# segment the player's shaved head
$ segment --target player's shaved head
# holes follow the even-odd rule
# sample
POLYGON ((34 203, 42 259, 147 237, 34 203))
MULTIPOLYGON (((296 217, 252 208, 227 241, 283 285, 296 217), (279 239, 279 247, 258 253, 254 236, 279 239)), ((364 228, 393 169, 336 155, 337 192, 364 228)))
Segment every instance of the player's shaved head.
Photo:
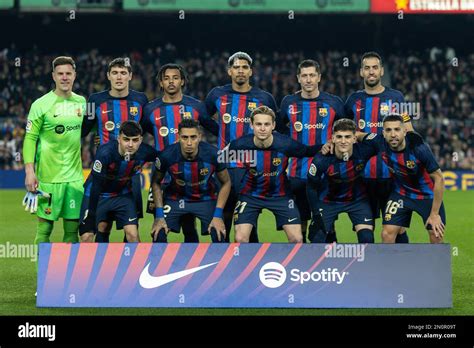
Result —
POLYGON ((398 121, 402 123, 403 125, 403 117, 401 115, 397 114, 393 114, 385 116, 383 120, 383 124, 385 124, 387 122, 394 122, 398 121))
POLYGON ((249 54, 248 54, 245 52, 239 51, 230 56, 228 60, 228 67, 230 67, 234 64, 236 60, 246 60, 250 66, 252 65, 253 61, 249 54))
POLYGON ((74 70, 76 70, 76 66, 74 61, 71 57, 67 56, 59 56, 53 60, 52 65, 53 71, 57 66, 64 65, 70 65, 72 66, 74 70))

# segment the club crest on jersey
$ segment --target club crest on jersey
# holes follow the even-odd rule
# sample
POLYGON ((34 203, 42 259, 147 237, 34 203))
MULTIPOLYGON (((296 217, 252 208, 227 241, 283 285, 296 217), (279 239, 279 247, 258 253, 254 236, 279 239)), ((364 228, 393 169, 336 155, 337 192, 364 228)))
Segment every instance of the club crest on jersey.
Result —
POLYGON ((229 113, 225 113, 224 115, 223 113, 223 122, 226 124, 230 123, 232 119, 231 115, 229 113))
POLYGON ((201 168, 200 171, 200 175, 203 176, 207 175, 209 173, 209 169, 207 168, 201 168))
POLYGON ((411 160, 408 160, 406 163, 407 168, 411 169, 415 168, 415 162, 411 160))
POLYGON ((163 126, 159 129, 159 134, 163 137, 164 137, 168 136, 169 132, 169 129, 167 127, 163 126))
POLYGON ((381 103, 380 108, 380 114, 383 116, 389 115, 390 111, 389 105, 386 103, 381 103))
POLYGON ((361 163, 356 166, 356 171, 361 171, 364 167, 364 163, 361 163))
POLYGON ((44 212, 46 215, 50 215, 52 211, 51 208, 50 209, 49 207, 45 209, 44 212))
POLYGON ((188 118, 186 119, 191 118, 192 118, 192 116, 191 112, 188 111, 183 113, 183 118, 188 118))
POLYGON ((138 114, 138 107, 134 106, 132 107, 130 107, 129 110, 130 115, 135 116, 138 114))
POLYGON ((281 163, 281 158, 273 158, 273 161, 272 162, 274 166, 279 166, 281 163))
POLYGON ((82 114, 82 109, 80 108, 79 107, 76 111, 76 113, 78 117, 82 117, 83 113, 82 114))
POLYGON ((358 125, 359 129, 364 129, 366 125, 366 124, 365 120, 361 119, 358 121, 358 125))
POLYGON ((249 102, 248 105, 248 110, 252 111, 257 108, 257 103, 255 102, 249 102))
POLYGON ((319 115, 323 117, 327 116, 328 114, 328 109, 326 108, 319 108, 319 115))
POLYGON ((297 120, 294 124, 294 128, 296 132, 301 132, 303 128, 303 126, 302 122, 298 121, 297 120))
POLYGON ((107 121, 105 124, 105 129, 110 132, 111 130, 112 132, 115 128, 115 123, 112 121, 107 121))
POLYGON ((310 167, 309 172, 310 175, 315 176, 317 171, 317 168, 315 164, 313 162, 310 167))

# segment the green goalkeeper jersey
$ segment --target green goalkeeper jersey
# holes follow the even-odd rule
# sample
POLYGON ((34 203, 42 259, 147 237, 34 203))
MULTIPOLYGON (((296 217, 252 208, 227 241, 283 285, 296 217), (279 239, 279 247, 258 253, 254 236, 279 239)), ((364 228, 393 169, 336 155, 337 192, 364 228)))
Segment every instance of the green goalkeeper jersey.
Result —
POLYGON ((36 176, 40 182, 49 183, 57 183, 83 180, 81 154, 81 128, 86 106, 85 98, 74 93, 67 99, 59 96, 52 91, 35 101, 32 105, 28 116, 23 153, 25 163, 35 163, 36 176))

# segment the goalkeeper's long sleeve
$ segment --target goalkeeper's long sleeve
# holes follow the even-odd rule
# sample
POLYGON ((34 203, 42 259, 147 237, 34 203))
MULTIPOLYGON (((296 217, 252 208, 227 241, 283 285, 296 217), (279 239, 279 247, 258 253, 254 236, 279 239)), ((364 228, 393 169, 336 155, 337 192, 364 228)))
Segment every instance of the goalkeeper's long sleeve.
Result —
POLYGON ((24 163, 34 163, 35 161, 36 146, 38 138, 38 135, 29 133, 28 132, 25 136, 23 147, 23 155, 24 163))

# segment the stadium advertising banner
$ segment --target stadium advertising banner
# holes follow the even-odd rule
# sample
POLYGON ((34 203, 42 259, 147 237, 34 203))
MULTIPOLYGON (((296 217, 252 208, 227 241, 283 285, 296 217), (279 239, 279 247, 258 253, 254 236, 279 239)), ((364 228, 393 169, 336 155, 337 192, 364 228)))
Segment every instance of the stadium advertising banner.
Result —
POLYGON ((239 11, 260 12, 293 11, 316 12, 369 12, 370 6, 370 0, 347 0, 343 1, 337 0, 300 0, 296 1, 292 0, 203 0, 199 1, 193 0, 123 0, 123 6, 125 10, 165 10, 163 11, 173 10, 177 11, 182 10, 213 11, 239 11))
POLYGON ((452 307, 452 286, 450 245, 402 244, 389 245, 379 244, 290 244, 282 243, 246 244, 202 244, 97 243, 65 244, 61 243, 41 243, 39 257, 37 307, 248 307, 293 308, 347 308, 352 307, 423 308, 452 307))
POLYGON ((0 9, 10 9, 14 7, 14 0, 0 0, 0 9))
POLYGON ((474 13, 474 0, 371 0, 371 13, 395 13, 401 11, 405 13, 428 14, 445 13, 459 14, 464 13, 474 13))

